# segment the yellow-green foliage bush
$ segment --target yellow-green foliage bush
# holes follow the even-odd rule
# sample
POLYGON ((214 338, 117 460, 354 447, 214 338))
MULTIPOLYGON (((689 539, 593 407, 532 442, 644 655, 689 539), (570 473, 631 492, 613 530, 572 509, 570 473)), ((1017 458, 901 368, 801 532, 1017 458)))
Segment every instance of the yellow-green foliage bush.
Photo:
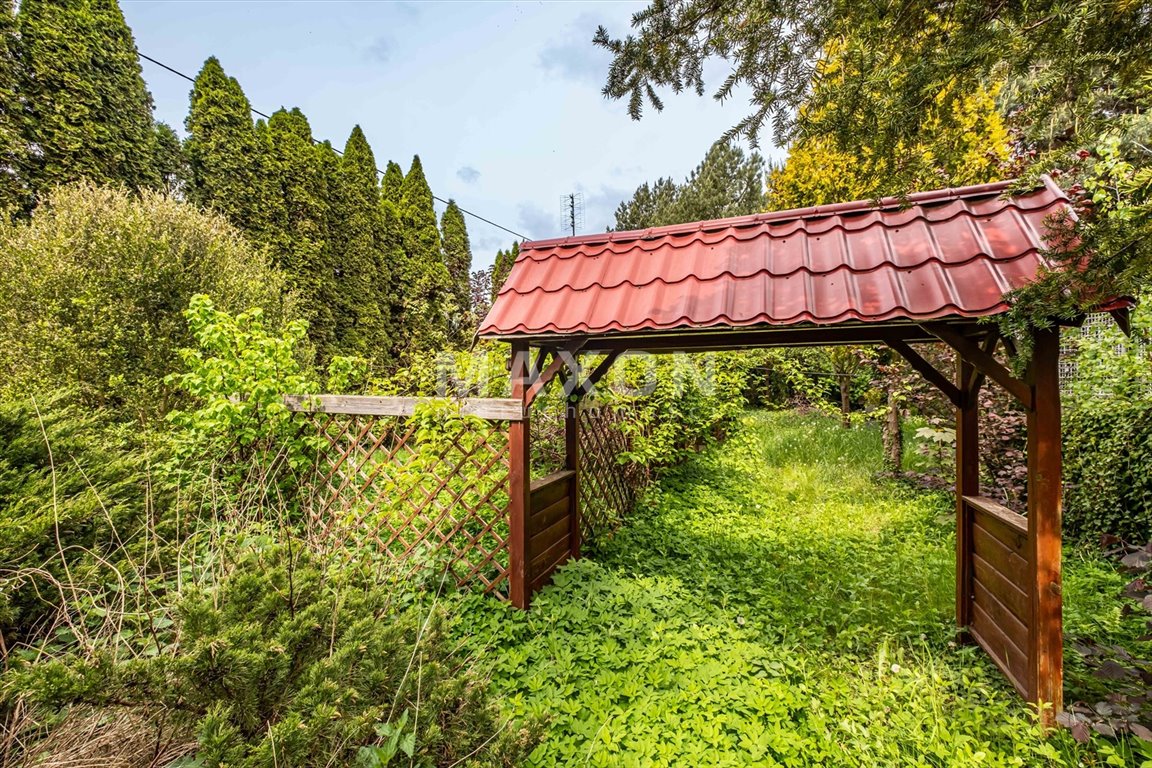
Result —
POLYGON ((0 359, 0 396, 16 396, 58 385, 76 388, 87 404, 113 407, 132 417, 148 418, 165 412, 172 405, 173 390, 162 381, 178 365, 177 350, 191 341, 183 313, 195 293, 207 294, 222 308, 233 312, 261 306, 274 325, 289 312, 283 298, 284 278, 222 218, 156 193, 132 194, 126 191, 83 183, 59 188, 27 221, 0 226, 0 344, 6 352, 0 359))

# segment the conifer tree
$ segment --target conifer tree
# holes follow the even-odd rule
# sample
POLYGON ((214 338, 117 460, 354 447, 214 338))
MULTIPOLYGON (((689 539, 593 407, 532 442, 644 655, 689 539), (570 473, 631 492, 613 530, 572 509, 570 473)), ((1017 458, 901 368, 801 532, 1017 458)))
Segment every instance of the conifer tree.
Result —
POLYGON ((472 257, 469 239, 463 214, 454 200, 450 200, 441 219, 441 228, 444 258, 454 292, 457 309, 455 326, 453 336, 458 341, 462 341, 469 330, 466 326, 471 325, 471 294, 470 282, 472 257))
POLYGON ((160 190, 171 196, 181 197, 188 178, 188 170, 182 144, 175 130, 164 122, 157 122, 154 127, 156 139, 155 148, 156 156, 155 165, 160 178, 160 190))
POLYGON ((382 179, 381 186, 381 194, 383 199, 394 204, 399 204, 402 197, 402 189, 404 178, 404 174, 400 165, 393 161, 389 161, 382 179))
POLYGON ((21 174, 26 158, 26 146, 23 134, 23 109, 19 93, 18 40, 13 3, 6 3, 0 14, 0 218, 22 212, 27 208, 27 192, 21 174))
POLYGON ((227 76, 216 57, 211 57, 205 63, 194 83, 189 114, 186 119, 187 138, 185 148, 190 175, 186 193, 191 202, 218 210, 241 229, 259 241, 268 233, 264 183, 261 178, 258 158, 262 149, 251 115, 250 104, 237 80, 227 76))
POLYGON ((309 334, 317 350, 318 359, 323 362, 332 357, 335 342, 331 301, 334 295, 331 284, 333 277, 328 240, 329 193, 323 161, 325 151, 335 155, 329 147, 315 146, 308 120, 299 109, 281 109, 273 114, 268 123, 270 142, 270 163, 283 209, 282 229, 275 241, 281 250, 276 256, 277 261, 286 267, 289 281, 300 295, 304 315, 309 321, 309 334))
POLYGON ((499 293, 512 267, 519 255, 519 243, 515 241, 509 251, 498 250, 492 269, 491 282, 491 295, 493 302, 499 293))
POLYGON ((389 265, 386 261, 386 231, 381 213, 375 159, 361 127, 356 126, 350 135, 337 169, 334 188, 330 192, 332 214, 329 224, 329 239, 336 278, 333 308, 337 349, 344 353, 357 354, 383 364, 389 355, 389 310, 391 302, 391 279, 389 265))
POLYGON ((398 206, 402 228, 403 256, 400 262, 399 281, 402 298, 401 320, 404 337, 396 340, 406 350, 427 350, 441 348, 446 341, 446 318, 454 309, 455 304, 450 277, 444 262, 440 236, 432 194, 425 177, 419 156, 415 156, 401 187, 401 198, 398 206))
POLYGON ((115 0, 22 0, 17 18, 19 38, 19 87, 25 110, 24 138, 33 149, 25 155, 24 174, 34 194, 41 195, 51 186, 85 177, 100 183, 123 183, 133 188, 158 186, 151 97, 142 78, 133 37, 115 0))

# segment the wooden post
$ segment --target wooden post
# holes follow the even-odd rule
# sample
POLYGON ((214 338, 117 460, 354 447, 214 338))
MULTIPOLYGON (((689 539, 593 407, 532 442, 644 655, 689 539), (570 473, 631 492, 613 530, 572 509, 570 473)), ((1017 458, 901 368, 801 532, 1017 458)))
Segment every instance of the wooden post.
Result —
MULTIPOLYGON (((581 545, 580 506, 579 501, 580 471, 579 421, 580 398, 567 401, 565 415, 565 468, 574 472, 569 484, 570 546, 570 557, 577 559, 580 555, 581 545)), ((578 381, 578 376, 573 377, 578 381)))
POLYGON ((1027 419, 1028 499, 1028 546, 1034 581, 1032 585, 1032 620, 1028 653, 1030 674, 1035 685, 1037 703, 1042 706, 1041 718, 1045 724, 1052 725, 1062 708, 1062 586, 1061 581, 1062 479, 1060 396, 1058 371, 1059 328, 1034 331, 1033 353, 1028 377, 1033 396, 1027 419))
POLYGON ((979 496, 979 426, 978 387, 973 385, 975 371, 972 365, 957 352, 957 386, 959 393, 956 422, 956 618, 962 639, 969 638, 966 631, 972 620, 973 582, 973 513, 964 500, 964 496, 979 496))
MULTIPOLYGON (((528 609, 531 597, 528 580, 528 518, 530 510, 531 467, 530 454, 530 438, 531 432, 529 415, 525 413, 524 420, 509 423, 509 502, 508 506, 509 528, 509 595, 511 603, 517 608, 528 609)), ((511 346, 510 380, 512 398, 523 402, 528 388, 531 368, 528 344, 515 341, 511 346)))

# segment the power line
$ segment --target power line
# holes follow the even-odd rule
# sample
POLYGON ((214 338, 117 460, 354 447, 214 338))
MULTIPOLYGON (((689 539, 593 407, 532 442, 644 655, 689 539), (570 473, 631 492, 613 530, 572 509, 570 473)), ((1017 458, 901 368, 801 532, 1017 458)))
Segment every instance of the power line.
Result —
MULTIPOLYGON (((485 217, 460 207, 460 211, 464 214, 518 237, 523 241, 528 239, 525 235, 510 229, 485 217)), ((137 51, 139 57, 157 66, 190 82, 195 83, 195 78, 141 52, 137 51)), ((250 106, 250 111, 257 116, 270 120, 271 116, 250 106)), ((433 199, 446 205, 450 202, 432 194, 433 199)), ((333 147, 329 142, 329 147, 338 155, 343 156, 343 152, 333 147)), ((317 145, 325 143, 313 137, 312 142, 317 145)), ((383 176, 385 172, 377 167, 376 170, 378 175, 383 176)))

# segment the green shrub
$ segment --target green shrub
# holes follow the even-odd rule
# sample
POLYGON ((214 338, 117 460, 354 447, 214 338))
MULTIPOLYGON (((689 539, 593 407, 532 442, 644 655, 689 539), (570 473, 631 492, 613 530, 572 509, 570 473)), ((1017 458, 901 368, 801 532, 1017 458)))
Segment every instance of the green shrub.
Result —
MULTIPOLYGON (((138 535, 152 511, 164 505, 165 495, 148 472, 156 450, 142 434, 111 421, 106 413, 80 408, 63 393, 39 401, 25 400, 0 406, 0 522, 0 561, 5 569, 0 577, 0 630, 9 648, 32 639, 32 634, 63 600, 61 589, 88 578, 107 561, 123 557, 124 540, 138 535)), ((106 586, 103 577, 96 577, 96 590, 106 586)), ((141 566, 150 559, 137 552, 141 566)))
POLYGON ((242 551, 237 566, 217 585, 188 589, 169 611, 173 620, 157 631, 163 649, 154 656, 115 661, 110 652, 15 668, 5 674, 0 692, 7 704, 16 696, 43 710, 73 706, 164 708, 174 722, 182 722, 197 734, 198 747, 191 765, 260 768, 277 766, 384 765, 389 745, 411 754, 410 766, 516 766, 532 740, 532 731, 500 722, 485 681, 470 670, 471 661, 446 639, 444 611, 373 568, 327 567, 296 546, 271 544, 242 551))
POLYGON ((283 298, 284 278, 222 218, 149 191, 139 195, 83 183, 61 188, 25 222, 0 226, 0 344, 6 352, 0 360, 0 396, 16 396, 57 386, 76 388, 87 404, 115 407, 127 416, 146 419, 165 413, 173 402, 173 390, 164 384, 164 377, 177 366, 177 350, 191 341, 183 314, 194 293, 208 294, 222 310, 238 311, 261 306, 273 326, 290 312, 283 298))
POLYGON ((1065 470, 1065 529, 1070 536, 1086 540, 1098 538, 1102 534, 1112 534, 1133 542, 1143 542, 1152 539, 1152 399, 1133 401, 1112 401, 1099 408, 1083 407, 1069 411, 1064 420, 1065 470))

